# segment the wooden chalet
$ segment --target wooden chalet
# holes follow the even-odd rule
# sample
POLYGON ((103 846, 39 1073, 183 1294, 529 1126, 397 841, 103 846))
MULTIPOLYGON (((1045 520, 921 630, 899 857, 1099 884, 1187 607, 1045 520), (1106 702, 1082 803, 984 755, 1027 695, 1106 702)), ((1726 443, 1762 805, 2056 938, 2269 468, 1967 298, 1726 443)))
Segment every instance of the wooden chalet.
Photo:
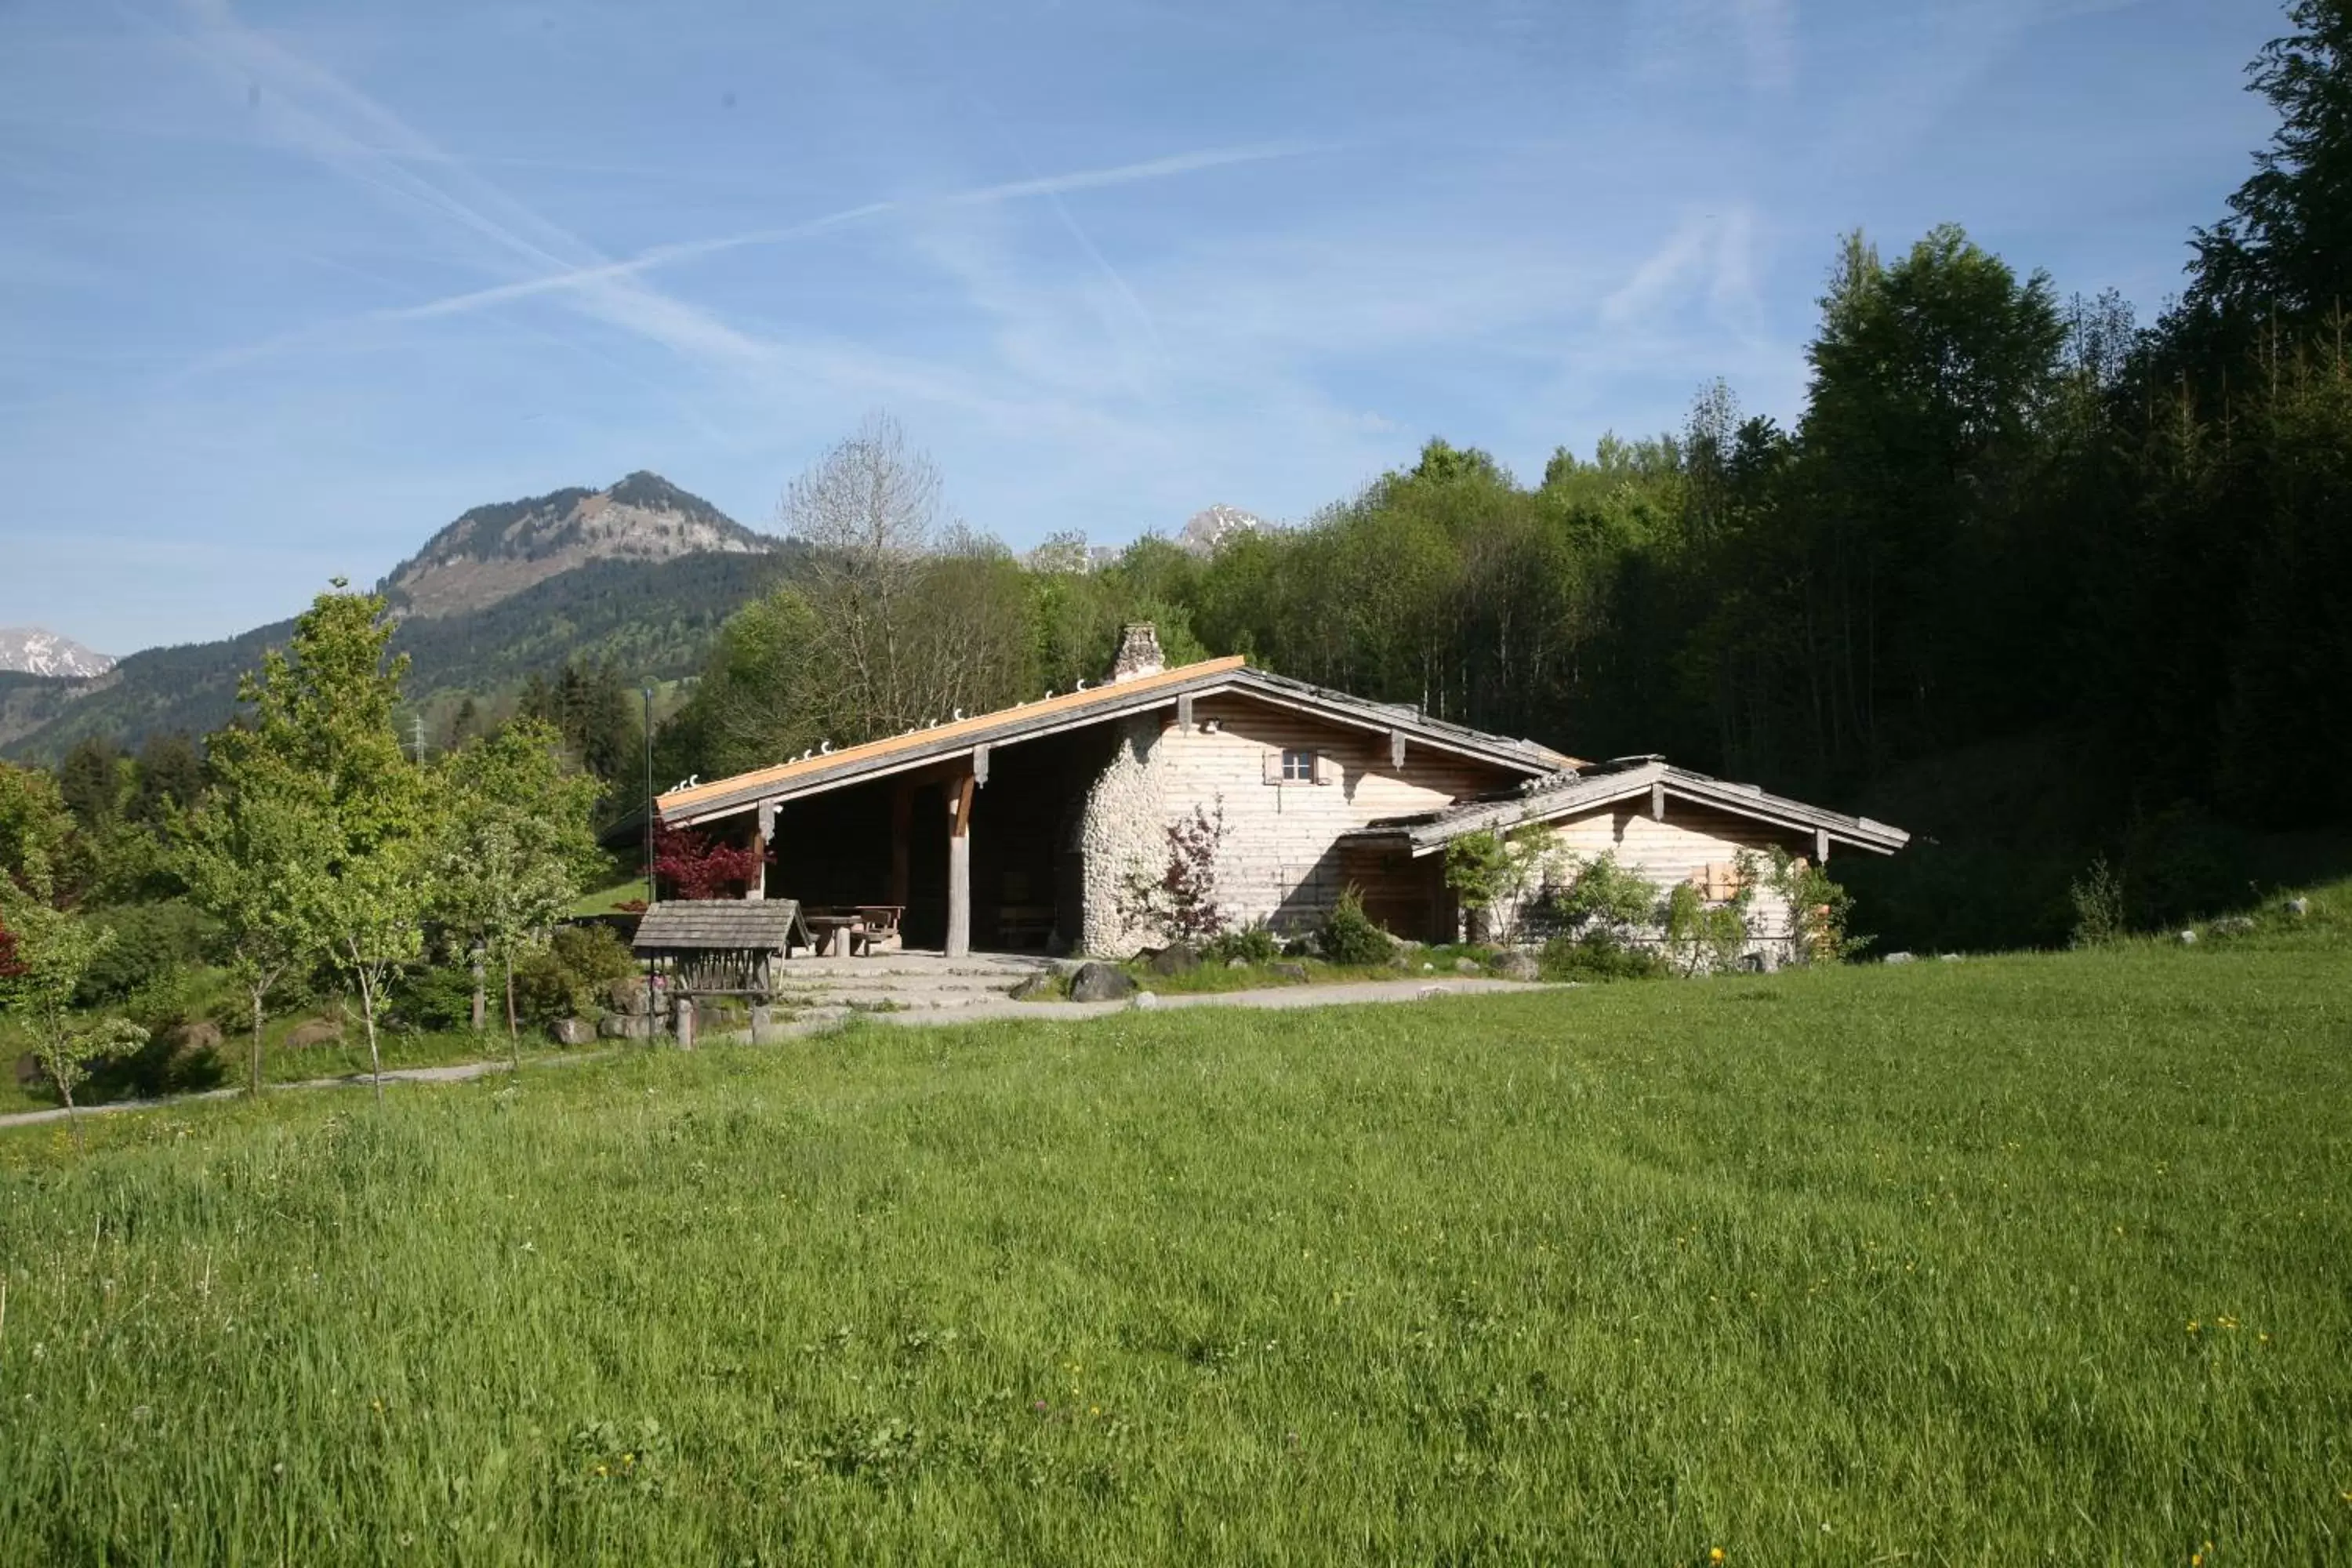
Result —
POLYGON ((1459 915, 1444 880, 1444 842, 1475 823, 1545 821, 1572 847, 1613 847, 1623 861, 1669 880, 1748 847, 1783 843, 1798 853, 1825 854, 1832 842, 1884 854, 1905 841, 1899 831, 1672 769, 1592 768, 1533 742, 1500 737, 1254 669, 1235 657, 1166 669, 1151 626, 1130 626, 1108 682, 666 794, 656 803, 664 821, 767 845, 772 858, 748 899, 791 898, 805 910, 880 904, 902 909, 906 943, 961 955, 975 947, 1129 954, 1145 940, 1123 916, 1125 885, 1138 871, 1155 878, 1167 860, 1165 828, 1198 808, 1223 813, 1227 832, 1217 860, 1217 898, 1234 918, 1289 929, 1313 924, 1353 884, 1374 918, 1399 935, 1432 941, 1453 936, 1459 915))

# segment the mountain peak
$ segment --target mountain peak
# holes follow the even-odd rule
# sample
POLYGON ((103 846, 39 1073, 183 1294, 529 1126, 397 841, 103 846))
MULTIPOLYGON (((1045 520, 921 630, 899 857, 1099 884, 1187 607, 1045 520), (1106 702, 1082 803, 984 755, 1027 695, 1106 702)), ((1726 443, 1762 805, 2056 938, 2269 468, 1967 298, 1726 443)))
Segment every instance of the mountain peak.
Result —
POLYGON ((776 542, 730 520, 712 504, 647 470, 638 470, 602 491, 572 487, 537 497, 472 508, 432 537, 416 555, 394 569, 383 584, 388 595, 414 615, 437 616, 481 609, 536 584, 592 561, 613 559, 660 561, 695 553, 753 553, 773 549, 776 542))
POLYGON ((95 652, 69 639, 39 627, 0 627, 0 670, 50 677, 85 679, 104 674, 117 663, 113 658, 95 652))
POLYGON ((1218 501, 1190 518, 1175 541, 1183 549, 1197 555, 1209 556, 1228 539, 1241 533, 1261 531, 1271 527, 1261 517, 1218 501))

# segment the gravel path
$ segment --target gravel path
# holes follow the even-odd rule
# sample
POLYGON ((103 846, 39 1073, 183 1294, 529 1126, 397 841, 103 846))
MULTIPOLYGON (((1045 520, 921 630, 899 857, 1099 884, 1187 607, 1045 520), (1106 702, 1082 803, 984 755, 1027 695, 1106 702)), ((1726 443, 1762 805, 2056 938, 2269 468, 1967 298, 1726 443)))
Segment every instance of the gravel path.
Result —
MULTIPOLYGON (((1566 987, 1475 977, 1434 975, 1413 979, 1286 986, 1219 993, 1147 994, 1149 997, 1095 1003, 1010 1001, 964 1008, 865 1013, 856 1016, 899 1026, 934 1026, 979 1023, 1000 1019, 1088 1019, 1124 1012, 1211 1006, 1276 1009, 1432 1000, 1453 994, 1539 992, 1566 987)), ((388 1069, 382 1075, 386 1083, 455 1083, 510 1070, 505 1059, 388 1069)), ((101 1115, 148 1110, 242 1096, 243 1088, 227 1088, 158 1099, 121 1100, 79 1108, 84 1115, 101 1115)), ((371 1086, 373 1079, 364 1072, 268 1085, 268 1092, 371 1086)), ((68 1113, 61 1108, 0 1115, 0 1129, 63 1121, 68 1113)), ((532 1058, 531 1068, 569 1066, 614 1058, 617 1049, 532 1058)), ((780 1026, 776 1033, 787 1038, 821 1033, 843 1026, 839 1019, 780 1026)), ((710 1043, 747 1043, 748 1036, 716 1036, 710 1043)))

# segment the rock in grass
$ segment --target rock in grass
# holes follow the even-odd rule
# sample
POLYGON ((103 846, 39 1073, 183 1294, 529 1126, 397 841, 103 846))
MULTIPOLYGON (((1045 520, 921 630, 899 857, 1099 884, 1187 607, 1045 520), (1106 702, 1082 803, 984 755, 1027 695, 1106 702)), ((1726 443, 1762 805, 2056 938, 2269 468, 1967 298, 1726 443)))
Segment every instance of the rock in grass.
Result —
POLYGON ((1017 1001, 1049 1000, 1056 994, 1059 983, 1059 973, 1052 970, 1040 970, 1026 976, 1012 986, 1009 991, 1010 997, 1017 1001))
POLYGON ((1150 1009, 1158 1006, 1160 999, 1156 994, 1148 990, 1139 990, 1135 994, 1130 1005, 1139 1009, 1150 1009))
POLYGON ((175 1057, 218 1050, 224 1042, 220 1027, 208 1020, 200 1019, 182 1023, 163 1032, 164 1042, 175 1057))
POLYGON ((551 1036, 556 1043, 569 1047, 582 1047, 592 1043, 596 1037, 594 1028, 587 1020, 576 1017, 568 1017, 555 1021, 550 1027, 551 1036))
POLYGON ((2199 933, 2193 929, 2183 929, 2177 933, 2176 940, 2180 945, 2194 945, 2199 940, 2199 933))
POLYGON ((2297 897, 2286 900, 2284 906, 2285 912, 2291 916, 2301 918, 2309 915, 2310 904, 2308 898, 2297 897))
POLYGON ((1136 982, 1123 971, 1111 964, 1097 961, 1090 961, 1081 965, 1071 982, 1070 994, 1072 1001, 1093 1002, 1122 999, 1136 993, 1136 982))
POLYGON ((1540 977, 1539 964, 1533 955, 1521 950, 1512 949, 1497 954, 1492 964, 1492 971, 1501 978, 1520 982, 1533 982, 1540 977))
POLYGON ((321 1017, 310 1019, 296 1026, 287 1037, 287 1045, 295 1048, 307 1048, 339 1041, 343 1034, 341 1020, 321 1017))
POLYGON ((2255 930, 2255 922, 2249 917, 2242 915, 2221 917, 2211 921, 2209 928, 2210 934, 2217 936, 2241 936, 2250 934, 2255 930))
POLYGON ((1895 952, 1885 954, 1882 962, 1887 964, 1906 964, 1915 962, 1915 955, 1908 952, 1895 952))
POLYGON ((1282 962, 1269 965, 1269 973, 1276 977, 1294 983, 1304 984, 1311 978, 1309 972, 1302 963, 1282 962))
POLYGON ((1228 959, 1226 968, 1234 970, 1249 968, 1249 960, 1238 956, 1228 959))
POLYGON ((610 1014, 602 1019, 598 1026, 598 1035, 607 1038, 641 1040, 650 1038, 654 1032, 655 1020, 649 1016, 638 1015, 610 1014))
POLYGON ((1457 973, 1467 975, 1475 975, 1481 973, 1481 965, 1474 959, 1464 955, 1454 960, 1454 968, 1457 973))
POLYGON ((1163 976, 1181 975, 1198 968, 1201 963, 1200 954, 1188 942, 1177 942, 1151 955, 1147 965, 1152 973, 1163 976))

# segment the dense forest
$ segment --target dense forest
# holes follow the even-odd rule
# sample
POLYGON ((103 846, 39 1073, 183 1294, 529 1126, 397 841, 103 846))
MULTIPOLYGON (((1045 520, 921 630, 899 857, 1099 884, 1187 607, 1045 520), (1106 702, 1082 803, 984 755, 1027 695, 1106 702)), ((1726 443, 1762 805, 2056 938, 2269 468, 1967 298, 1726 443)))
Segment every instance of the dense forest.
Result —
POLYGON ((2252 881, 2317 872, 2352 808, 2352 403, 2344 306, 2352 272, 2352 6, 2303 0, 2249 72, 2282 122, 2222 218, 2192 235, 2183 294, 2144 324, 2113 294, 2084 298, 1943 226, 1895 252, 1851 235, 1830 263, 1803 411, 1790 426, 1743 415, 1731 388, 1704 388, 1680 432, 1555 455, 1540 476, 1514 476, 1482 450, 1442 441, 1298 528, 1235 536, 1205 561, 1154 540, 1091 572, 1082 540, 1061 541, 1025 562, 942 525, 937 476, 887 424, 862 433, 793 488, 785 517, 817 564, 730 622, 694 696, 660 737, 662 778, 719 775, 830 740, 839 743, 1100 677, 1122 620, 1155 618, 1172 652, 1241 652, 1270 668, 1594 757, 1644 752, 1901 823, 1920 841, 1887 867, 1854 867, 1868 918, 1907 946, 2063 942, 2074 883, 2103 861, 2141 925, 2242 899, 2252 881), (823 565, 889 561, 861 574, 823 565))

